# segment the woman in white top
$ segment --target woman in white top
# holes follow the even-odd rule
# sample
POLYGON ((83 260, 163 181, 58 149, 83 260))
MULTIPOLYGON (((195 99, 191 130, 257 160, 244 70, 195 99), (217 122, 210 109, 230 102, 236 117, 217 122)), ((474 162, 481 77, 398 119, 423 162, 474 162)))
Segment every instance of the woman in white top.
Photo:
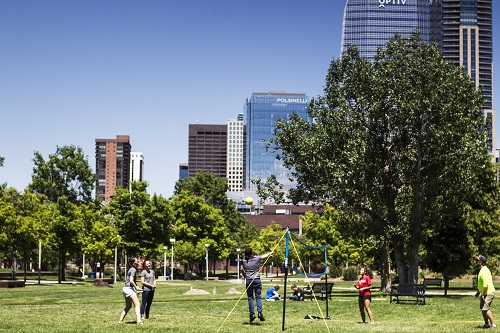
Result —
POLYGON ((129 268, 127 272, 125 285, 123 289, 123 293, 125 300, 125 307, 123 310, 118 323, 122 323, 126 315, 132 306, 132 302, 134 304, 136 316, 137 324, 142 324, 140 313, 140 304, 139 300, 137 296, 137 292, 143 291, 136 285, 136 279, 137 269, 136 271, 137 264, 137 260, 131 258, 128 262, 129 268))

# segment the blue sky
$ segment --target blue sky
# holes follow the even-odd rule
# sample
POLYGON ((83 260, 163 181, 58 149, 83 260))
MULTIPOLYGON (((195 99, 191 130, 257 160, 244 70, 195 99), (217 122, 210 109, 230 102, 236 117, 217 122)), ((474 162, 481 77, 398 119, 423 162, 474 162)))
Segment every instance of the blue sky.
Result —
MULTIPOLYGON (((38 150, 45 157, 55 152, 57 146, 72 145, 82 147, 92 168, 95 168, 94 146, 96 138, 114 138, 118 135, 130 135, 133 151, 143 152, 145 157, 145 177, 149 184, 148 192, 170 197, 177 179, 179 163, 187 163, 188 125, 192 123, 222 124, 243 111, 244 102, 253 92, 284 91, 315 96, 321 94, 330 60, 339 56, 344 0, 257 0, 251 1, 221 0, 133 1, 129 0, 33 1, 0 1, 0 156, 6 157, 4 167, 0 169, 0 181, 22 191, 31 181, 33 152, 38 150)), ((495 83, 499 81, 500 31, 494 22, 495 83)), ((494 1, 493 21, 499 18, 498 1, 494 1)), ((493 98, 498 111, 498 88, 493 98)))

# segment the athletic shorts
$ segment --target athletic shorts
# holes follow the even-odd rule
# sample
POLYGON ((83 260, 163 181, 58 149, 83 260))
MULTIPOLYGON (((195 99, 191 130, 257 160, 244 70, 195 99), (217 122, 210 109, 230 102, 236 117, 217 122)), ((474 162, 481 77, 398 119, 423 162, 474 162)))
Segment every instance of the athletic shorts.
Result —
POLYGON ((123 289, 123 293, 124 297, 130 297, 134 295, 136 295, 136 289, 133 287, 124 287, 123 289))
POLYGON ((367 296, 359 296, 358 298, 358 302, 364 303, 365 300, 369 300, 371 303, 371 295, 367 296))
POLYGON ((493 300, 495 296, 495 294, 488 294, 490 295, 486 295, 484 299, 482 297, 480 300, 480 308, 482 311, 486 311, 490 310, 490 307, 493 300))

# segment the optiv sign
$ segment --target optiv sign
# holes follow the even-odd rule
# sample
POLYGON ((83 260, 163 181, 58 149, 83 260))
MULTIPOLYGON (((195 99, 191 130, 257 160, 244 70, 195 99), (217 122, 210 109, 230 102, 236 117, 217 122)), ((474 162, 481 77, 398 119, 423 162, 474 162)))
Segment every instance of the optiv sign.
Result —
POLYGON ((405 5, 407 1, 408 0, 379 0, 379 8, 385 8, 386 5, 405 5))

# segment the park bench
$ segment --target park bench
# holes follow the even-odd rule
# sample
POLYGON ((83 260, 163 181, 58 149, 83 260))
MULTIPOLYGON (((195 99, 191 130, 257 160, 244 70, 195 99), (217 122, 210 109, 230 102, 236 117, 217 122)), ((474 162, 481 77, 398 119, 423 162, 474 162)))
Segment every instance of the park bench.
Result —
POLYGON ((432 286, 437 286, 441 287, 442 283, 442 278, 424 278, 423 284, 425 284, 427 286, 434 285, 432 286))
POLYGON ((25 281, 23 280, 0 280, 0 288, 10 288, 25 287, 25 281))
POLYGON ((426 284, 400 284, 391 290, 390 295, 390 304, 394 301, 398 304, 406 299, 400 299, 400 297, 416 297, 416 304, 426 304, 425 298, 426 284))
POLYGON ((327 296, 331 301, 331 296, 332 290, 334 283, 332 282, 327 283, 321 282, 317 282, 319 283, 313 283, 312 286, 307 286, 303 288, 304 294, 304 298, 309 298, 311 301, 315 296, 317 299, 324 300, 327 296))

